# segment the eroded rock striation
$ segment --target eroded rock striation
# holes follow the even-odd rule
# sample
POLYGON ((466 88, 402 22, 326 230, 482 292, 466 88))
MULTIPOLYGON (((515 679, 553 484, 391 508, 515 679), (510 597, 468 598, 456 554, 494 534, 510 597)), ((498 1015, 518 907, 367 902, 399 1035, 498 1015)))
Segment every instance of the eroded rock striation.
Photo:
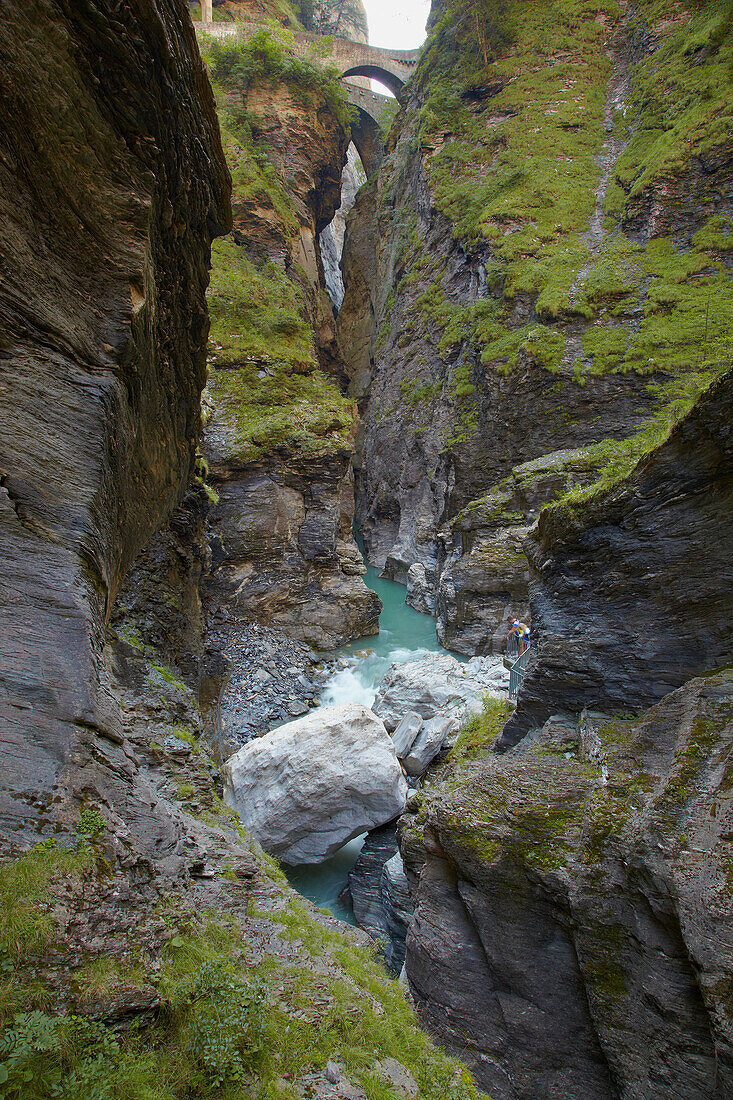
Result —
MULTIPOLYGON (((219 498, 211 517, 214 569, 210 586, 210 602, 280 629, 323 650, 377 631, 381 603, 360 579, 365 570, 352 533, 354 507, 352 461, 356 408, 340 392, 341 363, 320 251, 320 236, 339 206, 348 142, 343 120, 322 89, 304 93, 295 72, 290 82, 264 74, 248 82, 236 75, 237 46, 230 54, 210 61, 234 180, 234 234, 215 250, 211 295, 213 357, 206 400, 208 415, 203 446, 219 498)), ((262 61, 253 46, 250 66, 262 61)))
POLYGON ((0 191, 3 229, 2 356, 0 375, 6 413, 0 424, 0 525, 4 564, 0 581, 0 705, 4 747, 3 820, 32 830, 39 811, 37 791, 48 801, 72 760, 94 753, 96 744, 123 743, 120 714, 106 687, 102 654, 105 622, 133 559, 180 500, 192 470, 204 379, 208 319, 205 304, 211 237, 229 228, 229 176, 223 158, 213 100, 187 15, 176 2, 159 2, 112 17, 115 5, 89 2, 70 13, 66 5, 47 0, 31 8, 16 4, 2 16, 3 70, 0 82, 4 118, 0 191))
POLYGON ((673 3, 612 13, 581 4, 566 18, 550 4, 508 3, 487 29, 484 54, 459 7, 436 8, 433 32, 416 76, 408 87, 382 172, 361 194, 349 220, 344 266, 347 292, 339 320, 341 344, 362 419, 356 459, 357 515, 369 560, 408 587, 408 599, 438 615, 444 638, 469 655, 496 645, 507 620, 525 610, 528 574, 513 526, 490 521, 474 531, 464 509, 507 484, 517 469, 560 450, 587 448, 590 467, 605 468, 646 445, 639 431, 680 416, 725 362, 730 338, 730 142, 720 121, 729 110, 721 97, 729 54, 729 26, 716 3, 681 12, 673 3), (687 62, 699 31, 706 42, 694 73, 687 62), (477 569, 478 544, 489 567, 477 569), (527 133, 543 135, 528 145, 527 133))
MULTIPOLYGON (((543 506, 556 497, 595 480, 598 466, 588 449, 556 451, 515 468, 510 475, 464 509, 438 534, 441 560, 434 607, 439 641, 450 650, 468 655, 503 651, 513 619, 529 619, 529 570, 523 542, 543 506)), ((420 566, 412 566, 407 578, 408 600, 414 587, 413 577, 420 566)))
POLYGON ((659 447, 644 459, 627 479, 609 490, 574 503, 561 503, 544 511, 527 547, 535 571, 532 589, 533 646, 516 713, 507 725, 500 744, 505 747, 560 708, 577 713, 585 706, 619 711, 647 705, 694 675, 733 660, 733 561, 733 372, 716 382, 659 447))

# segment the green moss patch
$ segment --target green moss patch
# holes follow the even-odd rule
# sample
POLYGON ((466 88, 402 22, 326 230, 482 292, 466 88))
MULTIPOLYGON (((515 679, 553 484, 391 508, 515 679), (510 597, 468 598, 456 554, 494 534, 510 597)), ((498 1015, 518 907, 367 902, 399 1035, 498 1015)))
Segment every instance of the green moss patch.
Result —
MULTIPOLYGON (((130 1026, 118 1030, 86 1014, 54 1012, 24 974, 18 976, 10 999, 5 988, 0 1035, 0 1093, 23 1100, 52 1095, 71 1100, 133 1097, 137 1100, 191 1100, 210 1097, 219 1100, 295 1100, 303 1095, 303 1079, 322 1072, 328 1060, 334 1058, 354 1085, 361 1086, 368 1100, 395 1098, 389 1068, 395 1059, 413 1076, 425 1100, 479 1100, 481 1096, 465 1068, 436 1049, 420 1027, 399 983, 388 977, 371 952, 322 922, 297 898, 280 897, 277 907, 258 909, 250 902, 245 916, 192 908, 173 894, 159 899, 154 919, 164 929, 162 949, 154 960, 144 956, 131 966, 103 956, 87 960, 72 973, 72 983, 82 1001, 139 987, 155 994, 159 1008, 130 1026), (254 941, 267 943, 270 950, 254 959, 254 941)), ((15 898, 38 913, 38 884, 42 879, 45 889, 77 870, 65 865, 57 853, 36 850, 0 868, 0 900, 12 876, 15 898)), ((269 861, 256 852, 262 874, 269 876, 269 861)), ((53 945, 44 934, 44 951, 50 951, 53 945)))
MULTIPOLYGON (((212 275, 208 296, 212 366, 204 405, 224 430, 228 451, 235 462, 246 463, 282 447, 308 458, 350 449, 355 412, 334 381, 318 369, 313 303, 306 299, 310 289, 297 269, 289 273, 275 263, 259 260, 248 254, 246 242, 235 235, 216 241, 212 248, 212 275)), ((286 252, 301 228, 287 181, 277 167, 259 121, 246 107, 246 93, 257 81, 284 85, 307 106, 325 105, 347 130, 352 112, 337 73, 314 58, 299 58, 289 46, 288 32, 262 29, 245 42, 207 43, 206 55, 217 99, 226 155, 232 173, 235 208, 251 209, 266 222, 265 236, 275 238, 286 252)))
MULTIPOLYGON (((733 110, 726 94, 733 57, 733 26, 730 13, 720 3, 676 4, 663 0, 645 6, 624 34, 657 35, 655 52, 632 68, 629 101, 615 123, 625 144, 604 196, 605 227, 600 247, 591 246, 589 231, 600 175, 597 159, 605 140, 604 109, 611 66, 607 50, 621 10, 613 0, 508 0, 480 10, 489 52, 476 49, 476 28, 458 5, 448 4, 423 55, 416 80, 424 100, 419 117, 419 136, 437 206, 450 220, 457 238, 491 243, 487 299, 449 303, 444 273, 431 267, 406 234, 403 290, 419 280, 425 288, 414 307, 437 329, 442 352, 466 341, 474 345, 485 367, 507 374, 524 359, 549 371, 565 370, 581 385, 589 374, 666 372, 673 379, 703 370, 720 371, 733 357, 733 287, 725 264, 731 248, 730 219, 698 213, 700 229, 691 240, 670 235, 640 245, 622 231, 622 219, 634 217, 638 196, 663 181, 699 172, 697 157, 727 155, 733 135, 733 110), (564 335, 553 325, 571 316, 585 325, 581 359, 567 363, 564 335), (512 311, 517 297, 530 298, 540 323, 517 323, 512 311)), ((682 183, 680 199, 670 198, 670 207, 692 202, 696 182, 682 183)), ((409 202, 399 216, 409 225, 409 202)))
POLYGON ((215 407, 217 420, 225 426, 234 457, 243 463, 283 445, 306 456, 318 456, 349 447, 355 414, 352 406, 341 393, 335 381, 316 369, 314 335, 300 288, 274 263, 256 264, 231 237, 215 242, 212 251, 213 266, 209 299, 213 361, 207 392, 208 402, 215 407))

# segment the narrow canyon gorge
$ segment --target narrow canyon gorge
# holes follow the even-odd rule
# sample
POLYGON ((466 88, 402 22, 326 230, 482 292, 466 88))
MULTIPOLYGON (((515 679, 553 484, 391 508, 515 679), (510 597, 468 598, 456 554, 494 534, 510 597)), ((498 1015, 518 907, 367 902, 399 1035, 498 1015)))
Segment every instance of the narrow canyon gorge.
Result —
POLYGON ((1 0, 0 547, 0 1097, 75 1100, 733 1100, 733 11, 727 0, 433 0, 422 47, 372 46, 362 0, 1 0))

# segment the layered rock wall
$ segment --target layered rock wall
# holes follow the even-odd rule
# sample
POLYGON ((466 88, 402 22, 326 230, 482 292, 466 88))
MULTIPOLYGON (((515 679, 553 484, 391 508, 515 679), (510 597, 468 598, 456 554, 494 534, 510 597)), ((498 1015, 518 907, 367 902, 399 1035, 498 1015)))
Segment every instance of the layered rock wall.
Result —
POLYGON ((727 670, 687 683, 636 720, 586 712, 577 720, 555 718, 503 758, 491 753, 489 742, 472 758, 460 744, 441 781, 426 789, 421 804, 401 821, 401 845, 417 910, 408 935, 407 974, 423 1020, 442 1041, 469 1061, 481 1085, 497 1100, 544 1100, 559 1095, 579 1100, 725 1098, 733 1086, 733 1052, 730 1009, 730 833, 731 671, 727 670))
POLYGON ((119 16, 104 2, 68 6, 48 1, 32 7, 17 5, 4 13, 2 28, 4 62, 0 82, 4 118, 2 168, 3 279, 0 300, 3 351, 0 375, 6 413, 0 425, 0 468, 3 557, 0 639, 0 699, 4 744, 3 820, 29 829, 38 812, 37 791, 48 800, 63 768, 100 738, 122 741, 119 712, 106 690, 102 653, 105 623, 130 564, 183 495, 193 464, 208 331, 205 301, 211 237, 229 227, 229 179, 220 144, 214 105, 185 8, 172 0, 129 7, 119 16))
POLYGON ((733 373, 716 382, 664 443, 643 460, 629 478, 607 492, 545 509, 527 545, 533 568, 531 601, 534 637, 529 666, 522 685, 516 713, 507 725, 501 743, 504 747, 560 709, 578 712, 585 706, 613 710, 629 710, 649 704, 694 675, 733 661, 733 567, 730 550, 733 545, 733 373))
MULTIPOLYGON (((623 443, 651 424, 679 417, 728 359, 732 310, 730 296, 730 142, 720 121, 729 110, 719 95, 730 52, 730 28, 715 3, 683 14, 672 4, 613 12, 583 3, 560 26, 557 7, 507 3, 487 30, 487 66, 457 6, 439 20, 408 90, 379 180, 362 194, 349 222, 345 260, 347 291, 340 317, 341 343, 363 420, 357 455, 357 512, 369 560, 409 587, 409 569, 421 565, 418 604, 441 615, 444 635, 472 653, 502 633, 506 619, 526 608, 527 565, 489 591, 475 586, 473 564, 458 565, 463 520, 451 527, 458 514, 521 466, 562 449, 595 448, 588 461, 600 468, 624 459, 623 443), (692 71, 686 60, 697 49, 698 67, 692 71)), ((512 547, 501 532, 495 541, 496 558, 512 547)))
POLYGON ((352 534, 354 504, 351 460, 355 427, 355 407, 341 392, 342 367, 320 251, 321 234, 339 207, 348 140, 342 119, 324 89, 303 89, 295 76, 247 81, 229 76, 225 64, 212 62, 229 160, 234 174, 234 234, 215 251, 210 305, 214 319, 204 449, 219 499, 211 514, 214 570, 208 592, 214 605, 287 631, 291 636, 325 649, 376 631, 381 603, 363 584, 364 567, 352 534))

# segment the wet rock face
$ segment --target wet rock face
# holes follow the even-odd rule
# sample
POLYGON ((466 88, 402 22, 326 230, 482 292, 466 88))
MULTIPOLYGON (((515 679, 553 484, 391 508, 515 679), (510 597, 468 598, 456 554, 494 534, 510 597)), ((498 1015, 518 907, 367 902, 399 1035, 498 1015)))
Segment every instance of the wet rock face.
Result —
MULTIPOLYGON (((585 450, 564 450, 550 454, 516 468, 484 496, 473 502, 439 533, 440 545, 436 607, 438 638, 446 648, 468 655, 503 651, 513 619, 529 619, 529 566, 524 553, 524 540, 542 505, 564 492, 594 480, 595 466, 585 450)), ((411 578, 408 573, 408 599, 411 578)))
POLYGON ((229 180, 221 149, 213 102, 184 5, 168 0, 123 10, 102 0, 72 6, 45 0, 4 11, 0 34, 4 59, 0 90, 4 122, 0 163, 0 218, 3 228, 0 383, 8 410, 0 425, 0 539, 4 561, 0 618, 0 703, 12 793, 3 797, 3 813, 15 819, 19 799, 28 788, 50 790, 81 728, 118 737, 115 708, 100 685, 103 624, 132 560, 179 500, 191 470, 204 374, 208 321, 205 302, 211 236, 229 227, 229 180))
POLYGON ((532 592, 533 653, 520 692, 517 711, 505 728, 502 746, 513 744, 527 729, 541 724, 554 710, 589 706, 621 710, 647 705, 691 676, 726 663, 733 657, 733 592, 730 556, 733 534, 733 373, 716 383, 658 449, 651 453, 619 487, 571 511, 561 505, 544 513, 528 546, 534 572, 532 592))
POLYGON ((453 772, 447 784, 427 788, 421 805, 401 820, 401 848, 417 909, 408 936, 407 973, 422 1019, 449 1047, 462 1053, 486 1091, 498 1100, 545 1100, 560 1095, 576 1100, 611 1100, 624 1095, 646 1100, 723 1100, 733 1089, 733 1035, 727 1001, 732 964, 729 872, 733 815, 728 763, 733 739, 733 674, 728 670, 686 683, 637 720, 584 712, 579 719, 557 716, 502 758, 490 752, 453 772))
MULTIPOLYGON (((435 258, 435 267, 446 273, 448 307, 486 296, 486 270, 490 263, 488 249, 455 240, 449 221, 436 212, 420 154, 408 154, 418 102, 409 105, 399 144, 375 186, 362 191, 348 222, 344 262, 346 294, 339 318, 339 335, 353 394, 359 400, 362 423, 355 461, 358 519, 369 561, 409 588, 408 571, 417 562, 425 568, 428 595, 421 584, 416 602, 433 608, 442 558, 439 531, 465 507, 511 473, 512 468, 563 448, 576 448, 606 437, 624 437, 640 426, 651 407, 646 382, 632 377, 591 378, 582 389, 572 381, 572 371, 551 374, 528 360, 507 376, 475 364, 469 346, 455 347, 449 356, 438 348, 440 332, 414 322, 429 287, 419 276, 404 282, 411 270, 404 257, 404 221, 391 221, 401 202, 415 207, 421 252, 435 258), (469 432, 462 425, 466 402, 456 395, 455 372, 466 372, 467 384, 474 387, 475 425, 469 432)), ((516 324, 526 323, 533 313, 531 302, 516 301, 516 324)))
POLYGON ((349 875, 348 895, 351 901, 357 925, 369 933, 379 946, 380 952, 390 973, 399 975, 404 964, 406 934, 412 911, 407 883, 398 849, 394 822, 369 833, 355 865, 349 875))

